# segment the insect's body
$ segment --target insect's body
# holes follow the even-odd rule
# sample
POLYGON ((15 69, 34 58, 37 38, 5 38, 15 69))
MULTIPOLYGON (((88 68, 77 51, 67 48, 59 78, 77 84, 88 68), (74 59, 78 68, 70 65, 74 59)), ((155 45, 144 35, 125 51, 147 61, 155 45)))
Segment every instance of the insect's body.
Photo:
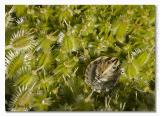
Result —
POLYGON ((86 70, 85 77, 86 75, 86 80, 87 84, 89 84, 95 92, 96 91, 104 91, 102 90, 108 91, 115 85, 118 78, 120 74, 120 69, 119 71, 120 65, 120 64, 117 58, 113 58, 104 56, 102 56, 93 61, 89 64, 86 70))

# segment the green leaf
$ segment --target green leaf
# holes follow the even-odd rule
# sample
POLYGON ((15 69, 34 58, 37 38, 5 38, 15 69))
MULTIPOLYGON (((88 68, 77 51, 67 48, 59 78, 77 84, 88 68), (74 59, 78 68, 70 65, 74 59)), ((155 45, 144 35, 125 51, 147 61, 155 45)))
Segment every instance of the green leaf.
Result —
POLYGON ((12 105, 11 110, 14 111, 26 111, 30 110, 33 96, 33 94, 31 94, 31 90, 28 88, 24 86, 20 87, 19 87, 16 92, 17 93, 13 96, 12 101, 11 107, 12 105))
POLYGON ((32 35, 28 32, 24 30, 18 30, 17 32, 13 34, 11 40, 10 41, 10 45, 11 45, 13 49, 20 50, 27 50, 25 51, 30 50, 36 45, 36 42, 34 40, 32 35))
POLYGON ((42 48, 43 51, 45 52, 48 52, 49 50, 51 50, 51 46, 56 40, 55 37, 51 35, 48 35, 46 34, 45 36, 39 38, 39 43, 40 45, 39 46, 40 48, 42 48), (47 36, 46 35, 47 35, 47 36))
POLYGON ((13 13, 14 9, 13 7, 11 8, 10 9, 7 13, 6 11, 5 18, 5 29, 9 29, 11 26, 14 20, 14 19, 11 14, 13 13))
POLYGON ((148 51, 145 51, 141 53, 134 59, 134 63, 138 66, 143 66, 147 61, 150 55, 151 54, 146 52, 148 51))
POLYGON ((52 56, 50 52, 40 52, 38 58, 38 64, 37 62, 38 66, 48 67, 51 63, 52 59, 52 56))
POLYGON ((18 17, 25 15, 26 11, 26 6, 22 5, 17 5, 15 6, 16 14, 18 17))
POLYGON ((134 78, 138 73, 138 71, 136 67, 133 63, 129 63, 128 65, 127 63, 126 72, 127 76, 130 78, 134 78))
POLYGON ((23 67, 18 71, 18 75, 17 73, 15 81, 14 84, 14 86, 29 86, 35 82, 36 80, 36 78, 33 74, 32 76, 32 72, 29 68, 23 67))
POLYGON ((49 107, 49 105, 50 107, 53 101, 50 97, 48 97, 45 95, 36 95, 33 100, 34 105, 33 103, 33 109, 37 111, 47 111, 49 107))
POLYGON ((72 42, 72 38, 68 37, 64 37, 64 40, 62 44, 62 52, 65 53, 66 52, 67 53, 71 53, 72 51, 73 46, 72 42))
POLYGON ((72 43, 73 47, 72 45, 72 50, 75 51, 79 49, 80 47, 80 43, 79 38, 73 37, 72 39, 72 43))
POLYGON ((117 39, 121 42, 124 42, 125 38, 125 35, 127 30, 127 26, 124 22, 123 24, 119 24, 119 26, 117 30, 116 35, 117 39))
POLYGON ((7 65, 6 73, 8 78, 10 78, 14 77, 18 70, 23 66, 24 62, 24 55, 20 53, 17 53, 10 51, 6 57, 6 67, 7 65))
POLYGON ((33 78, 31 74, 27 73, 22 75, 21 75, 17 81, 15 83, 16 86, 28 85, 32 80, 33 78))

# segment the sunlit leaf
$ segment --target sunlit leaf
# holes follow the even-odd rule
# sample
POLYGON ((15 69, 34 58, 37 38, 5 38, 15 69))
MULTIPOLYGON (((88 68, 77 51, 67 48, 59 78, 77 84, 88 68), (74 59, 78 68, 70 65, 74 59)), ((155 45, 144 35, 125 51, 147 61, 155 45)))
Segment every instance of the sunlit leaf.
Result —
POLYGON ((139 66, 143 66, 147 61, 150 55, 151 54, 146 52, 148 51, 145 51, 143 52, 136 57, 134 61, 134 63, 135 63, 139 66))
POLYGON ((133 78, 137 76, 138 72, 137 68, 136 67, 133 63, 129 63, 128 65, 127 63, 126 72, 126 73, 129 78, 133 78))

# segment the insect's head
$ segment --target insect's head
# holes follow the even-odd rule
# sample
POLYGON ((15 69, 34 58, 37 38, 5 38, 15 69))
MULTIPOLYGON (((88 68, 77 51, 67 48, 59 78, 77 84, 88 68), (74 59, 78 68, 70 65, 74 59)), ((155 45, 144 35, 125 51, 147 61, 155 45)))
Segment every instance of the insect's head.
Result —
POLYGON ((115 71, 115 70, 119 69, 120 65, 120 63, 118 59, 117 58, 113 58, 110 60, 110 64, 112 68, 111 70, 115 71))

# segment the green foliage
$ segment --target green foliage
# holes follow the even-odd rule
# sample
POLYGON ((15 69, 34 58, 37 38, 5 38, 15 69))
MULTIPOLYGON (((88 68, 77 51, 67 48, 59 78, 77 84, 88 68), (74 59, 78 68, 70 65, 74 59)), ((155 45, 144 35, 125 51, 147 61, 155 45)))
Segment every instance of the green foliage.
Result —
POLYGON ((155 49, 154 51, 155 44, 154 40, 155 36, 155 7, 153 6, 101 6, 86 6, 82 5, 74 6, 40 6, 42 5, 30 6, 17 5, 13 6, 6 6, 5 24, 6 36, 6 75, 6 110, 9 111, 155 111, 155 49), (112 90, 107 93, 93 93, 90 87, 86 84, 84 74, 87 66, 91 61, 100 56, 107 56, 116 57, 120 60, 122 69, 125 71, 120 77, 116 86, 112 90))

